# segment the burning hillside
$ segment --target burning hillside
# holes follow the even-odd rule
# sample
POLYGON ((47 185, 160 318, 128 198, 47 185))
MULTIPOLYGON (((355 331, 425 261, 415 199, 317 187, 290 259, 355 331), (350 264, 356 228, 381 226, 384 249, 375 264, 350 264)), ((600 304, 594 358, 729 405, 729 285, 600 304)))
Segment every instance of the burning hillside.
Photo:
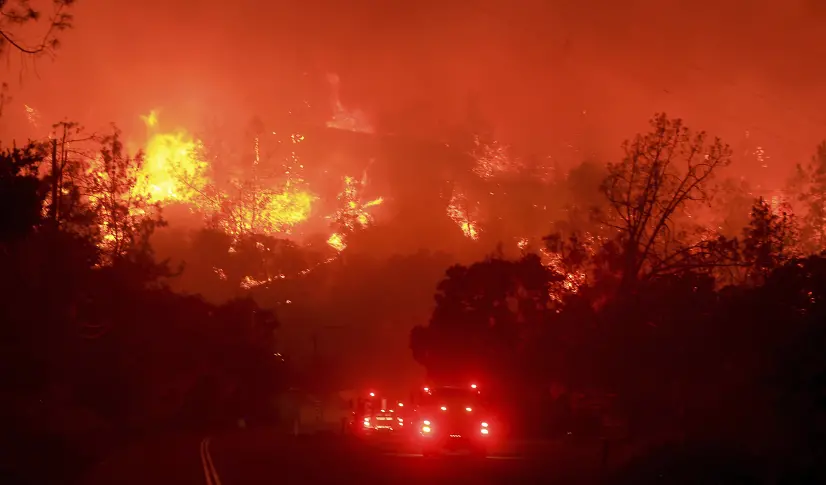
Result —
MULTIPOLYGON (((273 129, 257 117, 251 121, 238 139, 219 129, 200 133, 181 128, 169 129, 157 109, 142 116, 146 131, 144 142, 138 143, 140 155, 132 159, 119 151, 117 139, 109 141, 112 161, 99 154, 77 162, 95 183, 85 185, 85 196, 107 205, 108 220, 101 224, 106 246, 117 240, 118 206, 137 224, 161 213, 173 228, 185 226, 216 231, 229 237, 229 253, 244 244, 264 254, 276 247, 267 238, 286 241, 321 252, 297 270, 253 271, 254 263, 239 282, 246 289, 294 275, 307 274, 311 269, 335 260, 346 249, 376 254, 404 254, 427 248, 452 251, 458 258, 477 257, 498 247, 512 256, 528 250, 540 252, 546 265, 569 275, 563 291, 575 291, 586 276, 576 268, 564 268, 559 258, 546 251, 542 238, 556 226, 568 233, 580 232, 589 242, 589 250, 608 234, 587 214, 594 207, 596 190, 606 175, 599 169, 589 170, 587 164, 567 173, 559 172, 553 159, 524 156, 494 137, 491 131, 469 129, 445 135, 444 139, 422 140, 378 133, 362 112, 348 113, 338 96, 338 77, 330 76, 332 93, 330 118, 324 123, 277 121, 273 129), (127 191, 113 188, 126 183, 127 191)), ((75 147, 78 142, 66 137, 68 125, 63 125, 63 135, 52 134, 53 143, 60 145, 62 165, 72 165, 72 157, 83 158, 75 147)), ((227 264, 217 262, 212 269, 220 279, 227 279, 227 264)), ((26 108, 32 127, 40 117, 35 109, 26 108)))
MULTIPOLYGON (((141 116, 147 132, 136 157, 129 159, 117 136, 104 142, 104 152, 76 150, 79 144, 100 141, 97 137, 79 138, 81 130, 72 125, 73 132, 49 135, 56 147, 60 145, 61 170, 71 172, 77 164, 91 181, 82 188, 83 195, 104 205, 103 246, 110 247, 119 239, 118 224, 127 214, 133 225, 160 215, 173 227, 199 227, 220 232, 230 238, 229 253, 237 251, 240 244, 266 254, 274 249, 267 239, 288 240, 301 246, 312 240, 325 240, 327 254, 297 270, 251 271, 240 279, 240 287, 248 289, 293 275, 306 274, 318 265, 331 262, 363 234, 385 225, 384 249, 402 253, 426 247, 447 247, 440 240, 466 241, 473 254, 489 251, 500 241, 514 240, 512 251, 517 251, 516 241, 540 238, 553 219, 554 195, 545 165, 519 159, 508 146, 491 138, 471 133, 455 139, 426 141, 375 133, 362 112, 349 116, 336 95, 332 119, 323 126, 278 124, 278 130, 269 130, 261 120, 253 120, 239 143, 226 143, 219 133, 196 134, 183 128, 168 129, 157 109, 141 116)), ((212 272, 224 281, 228 278, 226 263, 216 264, 212 272)), ((36 121, 38 113, 32 109, 29 115, 36 121)))

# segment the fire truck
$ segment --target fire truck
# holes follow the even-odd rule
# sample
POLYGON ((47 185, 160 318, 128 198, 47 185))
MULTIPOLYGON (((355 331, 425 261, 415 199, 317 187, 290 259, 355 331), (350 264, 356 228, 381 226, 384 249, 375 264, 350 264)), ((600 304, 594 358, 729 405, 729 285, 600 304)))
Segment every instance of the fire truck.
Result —
POLYGON ((416 408, 412 424, 416 431, 415 435, 424 456, 431 456, 454 452, 468 452, 474 456, 485 457, 496 434, 496 426, 482 398, 481 392, 475 383, 464 386, 454 386, 424 387, 414 395, 416 408))
POLYGON ((397 433, 405 429, 405 416, 404 403, 398 400, 392 399, 375 391, 369 391, 353 402, 353 409, 350 427, 354 435, 369 436, 382 433, 397 433))

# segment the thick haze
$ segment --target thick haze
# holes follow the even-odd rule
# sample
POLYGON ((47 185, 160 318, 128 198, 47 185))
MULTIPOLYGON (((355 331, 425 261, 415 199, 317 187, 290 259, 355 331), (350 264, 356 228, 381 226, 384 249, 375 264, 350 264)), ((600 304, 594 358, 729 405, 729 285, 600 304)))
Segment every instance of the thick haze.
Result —
POLYGON ((209 0, 80 0, 75 10, 76 27, 65 35, 56 61, 38 60, 37 71, 24 73, 22 85, 11 81, 13 101, 3 119, 3 131, 10 132, 21 122, 24 103, 39 110, 45 123, 69 117, 93 128, 115 120, 127 133, 140 127, 139 115, 161 106, 164 118, 194 130, 210 116, 245 124, 254 114, 268 120, 294 108, 324 85, 326 71, 340 74, 344 106, 365 110, 379 125, 424 136, 463 119, 469 98, 476 100, 501 137, 529 151, 549 154, 564 162, 576 162, 590 155, 605 158, 615 154, 620 142, 643 128, 655 110, 686 118, 688 125, 723 137, 740 155, 761 145, 770 158, 766 168, 753 157, 737 166, 755 182, 776 185, 793 163, 807 160, 826 133, 826 41, 826 6, 817 0, 753 1, 527 1, 513 2, 453 1, 381 2, 209 0))

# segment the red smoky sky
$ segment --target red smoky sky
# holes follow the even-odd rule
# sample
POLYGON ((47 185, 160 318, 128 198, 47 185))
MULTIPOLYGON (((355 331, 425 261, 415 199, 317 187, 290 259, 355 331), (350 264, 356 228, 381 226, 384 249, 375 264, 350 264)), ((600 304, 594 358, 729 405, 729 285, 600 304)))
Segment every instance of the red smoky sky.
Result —
POLYGON ((431 136, 464 119, 469 99, 475 99, 502 139, 530 151, 573 162, 589 157, 605 159, 615 156, 622 140, 645 128, 646 121, 656 110, 684 118, 688 125, 723 137, 739 155, 737 170, 757 183, 778 185, 796 163, 808 160, 818 142, 826 137, 826 40, 826 3, 816 0, 760 0, 450 1, 344 1, 77 0, 74 29, 64 35, 56 60, 41 59, 18 76, 16 66, 7 68, 12 100, 2 118, 2 132, 14 134, 24 120, 24 104, 38 109, 45 124, 67 118, 95 128, 116 121, 127 133, 140 127, 139 115, 160 107, 164 120, 193 130, 209 116, 243 124, 255 115, 267 120, 295 108, 330 71, 340 75, 342 103, 418 136, 431 136), (762 163, 749 155, 759 145, 770 158, 762 163))

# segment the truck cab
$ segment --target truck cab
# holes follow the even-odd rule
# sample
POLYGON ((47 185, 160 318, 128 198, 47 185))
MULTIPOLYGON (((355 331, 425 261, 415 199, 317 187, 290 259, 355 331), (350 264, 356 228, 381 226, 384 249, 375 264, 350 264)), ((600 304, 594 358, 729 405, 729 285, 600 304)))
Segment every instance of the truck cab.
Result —
POLYGON ((417 437, 424 456, 438 455, 448 452, 468 452, 474 455, 485 456, 488 451, 494 430, 491 417, 480 392, 474 384, 467 386, 454 386, 424 387, 416 398, 415 426, 418 432, 417 437))

